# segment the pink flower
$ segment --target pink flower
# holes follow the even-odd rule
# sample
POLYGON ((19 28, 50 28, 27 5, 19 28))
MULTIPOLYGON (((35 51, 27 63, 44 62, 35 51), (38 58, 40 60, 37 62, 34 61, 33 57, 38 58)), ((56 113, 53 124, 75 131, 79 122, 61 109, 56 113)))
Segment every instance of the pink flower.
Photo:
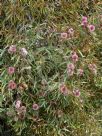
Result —
POLYGON ((26 49, 25 48, 21 48, 20 51, 21 51, 21 55, 24 57, 26 57, 28 53, 26 49))
POLYGON ((77 75, 82 76, 84 71, 82 70, 84 69, 78 69, 77 71, 77 75))
POLYGON ((8 88, 12 90, 17 88, 17 87, 16 83, 12 80, 10 80, 8 84, 8 88))
POLYGON ((15 45, 11 45, 8 50, 8 53, 12 54, 16 52, 16 46, 15 45))
POLYGON ((26 107, 25 106, 21 106, 20 109, 23 113, 26 113, 26 107))
POLYGON ((68 93, 68 90, 65 84, 61 84, 60 87, 60 92, 65 95, 69 94, 68 93))
POLYGON ((83 16, 82 19, 82 21, 88 21, 88 18, 85 16, 83 16))
POLYGON ((94 74, 96 75, 97 73, 97 66, 94 64, 90 64, 88 65, 89 71, 90 69, 93 73, 94 74))
POLYGON ((88 18, 85 16, 83 16, 82 19, 81 25, 86 26, 87 26, 88 22, 88 18))
POLYGON ((85 27, 89 24, 86 22, 82 22, 81 25, 85 27))
POLYGON ((10 75, 14 73, 15 72, 15 68, 13 67, 9 67, 8 70, 8 74, 10 74, 10 75))
POLYGON ((93 25, 88 25, 89 31, 91 32, 95 31, 95 26, 93 25))
POLYGON ((88 66, 90 70, 97 69, 97 68, 96 64, 89 64, 88 66))
POLYGON ((61 32, 61 38, 63 39, 67 39, 67 35, 68 37, 67 33, 63 32, 62 34, 61 32))
POLYGON ((20 108, 21 104, 21 101, 19 100, 17 100, 15 104, 15 108, 17 109, 20 108))
POLYGON ((74 70, 68 69, 67 68, 67 72, 68 76, 73 76, 74 72, 74 70))
POLYGON ((20 106, 20 107, 16 109, 18 113, 18 115, 24 115, 26 112, 26 107, 24 106, 20 106))
POLYGON ((37 104, 33 104, 33 110, 38 110, 39 109, 39 105, 37 104))
POLYGON ((72 53, 71 57, 73 62, 77 62, 78 60, 78 56, 76 52, 72 53))
POLYGON ((67 69, 74 70, 75 68, 75 67, 73 63, 71 63, 67 65, 67 69))
POLYGON ((68 31, 68 32, 72 37, 74 35, 74 31, 73 28, 70 28, 68 31))
POLYGON ((67 65, 67 72, 69 76, 72 76, 74 74, 74 70, 75 68, 74 64, 71 63, 67 65))
POLYGON ((80 97, 80 93, 81 94, 79 90, 74 90, 73 93, 76 97, 80 97))

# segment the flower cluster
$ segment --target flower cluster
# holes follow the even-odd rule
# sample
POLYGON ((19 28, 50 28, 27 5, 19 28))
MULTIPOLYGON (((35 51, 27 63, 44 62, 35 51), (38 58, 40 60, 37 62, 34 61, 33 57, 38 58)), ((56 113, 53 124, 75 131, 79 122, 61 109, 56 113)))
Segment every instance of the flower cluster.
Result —
MULTIPOLYGON (((15 54, 17 52, 17 48, 16 45, 11 45, 8 50, 8 53, 11 54, 15 54)), ((17 88, 17 84, 12 80, 10 80, 8 84, 8 88, 12 90, 16 89, 17 88)), ((13 75, 15 72, 15 67, 11 66, 8 68, 8 73, 9 75, 13 75)), ((26 49, 24 48, 19 49, 21 50, 20 54, 25 57, 28 53, 26 49)))
POLYGON ((35 103, 34 103, 32 107, 33 107, 33 110, 38 110, 39 109, 39 105, 35 103))
POLYGON ((61 35, 61 39, 65 39, 65 41, 68 37, 68 39, 74 36, 74 29, 73 28, 69 28, 67 32, 62 32, 61 35))
POLYGON ((10 80, 8 84, 8 88, 12 90, 16 89, 17 87, 16 83, 12 80, 10 80))
POLYGON ((21 107, 21 100, 17 100, 15 104, 15 108, 17 109, 21 107))
POLYGON ((8 74, 11 75, 15 73, 15 68, 13 67, 9 67, 8 70, 8 74))
MULTIPOLYGON (((17 100, 15 104, 15 107, 18 115, 21 117, 23 116, 23 118, 26 112, 26 107, 22 105, 22 104, 21 100, 17 100)), ((8 82, 8 89, 12 90, 17 89, 17 83, 16 85, 15 81, 11 80, 8 82)), ((15 45, 11 45, 8 50, 8 53, 11 54, 16 54, 17 50, 17 47, 15 45)), ((24 57, 26 57, 28 55, 28 51, 24 48, 20 48, 19 52, 21 56, 22 55, 24 57)), ((10 66, 7 71, 9 75, 12 75, 16 72, 15 67, 11 66, 10 66)), ((38 110, 39 108, 38 104, 34 103, 36 104, 33 104, 32 108, 34 109, 32 110, 38 110)), ((24 83, 22 87, 25 88, 25 87, 24 83)), ((18 86, 21 87, 21 86, 22 85, 18 86)))
POLYGON ((67 65, 67 70, 68 76, 72 76, 74 73, 74 71, 75 67, 73 63, 71 63, 67 65))
MULTIPOLYGON (((15 103, 15 107, 17 114, 20 119, 22 118, 22 120, 25 116, 27 109, 26 111, 26 106, 23 105, 21 101, 22 100, 17 100, 15 103)), ((39 105, 35 103, 34 103, 32 107, 33 110, 38 111, 39 109, 39 105)))
POLYGON ((79 90, 73 90, 73 94, 77 97, 80 97, 80 93, 81 94, 79 90))
POLYGON ((15 108, 19 119, 24 119, 26 112, 26 107, 23 105, 22 104, 21 100, 17 100, 15 103, 15 108))
MULTIPOLYGON (((11 54, 15 54, 17 52, 17 48, 16 45, 11 45, 8 50, 8 53, 11 54)), ((20 52, 19 52, 22 56, 26 57, 28 53, 26 49, 27 48, 20 48, 20 52)))
POLYGON ((11 45, 8 50, 8 53, 11 54, 16 53, 16 46, 15 45, 11 45))
POLYGON ((21 48, 20 50, 20 54, 25 57, 26 57, 28 53, 26 49, 25 48, 21 48))
MULTIPOLYGON (((83 68, 75 69, 77 68, 77 62, 79 61, 79 57, 77 53, 77 51, 76 53, 75 51, 71 53, 71 57, 70 57, 72 62, 68 64, 67 65, 67 71, 68 77, 70 77, 74 75, 75 71, 76 70, 77 70, 77 76, 81 77, 84 76, 84 69, 83 68)), ((60 85, 60 91, 63 95, 67 96, 65 95, 69 94, 70 90, 69 91, 67 87, 64 83, 60 85)), ((95 75, 97 74, 97 66, 94 64, 89 64, 88 67, 91 72, 95 75)), ((77 97, 79 97, 81 93, 80 93, 79 89, 75 89, 77 90, 73 90, 73 94, 77 97)), ((83 17, 82 22, 83 25, 86 25, 87 23, 87 17, 83 17)))
POLYGON ((95 75, 97 75, 97 68, 96 64, 89 64, 88 67, 91 72, 95 75))
POLYGON ((85 15, 84 17, 83 15, 81 25, 88 28, 90 32, 96 31, 95 30, 95 26, 91 24, 88 24, 88 19, 85 15))
POLYGON ((60 92, 65 95, 69 94, 68 93, 68 90, 66 85, 64 83, 60 85, 60 92))
MULTIPOLYGON (((60 93, 64 95, 64 96, 68 96, 66 95, 71 94, 71 92, 64 83, 60 85, 60 93)), ((79 97, 80 97, 80 93, 81 94, 79 89, 74 89, 73 92, 74 96, 79 97)))
MULTIPOLYGON (((8 50, 8 59, 12 57, 10 61, 13 65, 7 65, 7 69, 5 73, 6 73, 7 81, 8 94, 12 94, 12 98, 11 105, 13 102, 13 106, 8 106, 13 109, 14 115, 10 115, 15 118, 10 119, 11 123, 14 124, 14 128, 18 122, 19 124, 23 118, 25 125, 29 128, 30 124, 32 129, 34 125, 38 132, 37 127, 41 126, 48 125, 52 122, 56 125, 58 129, 59 123, 63 128, 63 124, 67 126, 69 125, 63 122, 70 117, 72 121, 73 117, 70 113, 77 113, 80 118, 80 109, 79 112, 76 112, 78 108, 80 108, 83 113, 85 111, 81 108, 84 107, 84 103, 86 106, 86 97, 88 100, 91 95, 91 89, 95 89, 91 87, 92 82, 96 82, 98 75, 99 77, 97 65, 92 62, 98 62, 94 53, 90 55, 89 52, 94 49, 95 45, 91 48, 91 42, 90 38, 93 36, 93 40, 95 35, 90 35, 88 40, 87 37, 88 31, 87 33, 88 28, 91 33, 96 29, 91 25, 89 23, 87 17, 82 17, 82 21, 81 23, 82 25, 78 31, 73 29, 77 27, 66 27, 65 31, 60 34, 60 39, 58 34, 59 30, 57 30, 53 33, 44 35, 44 31, 41 36, 39 33, 40 29, 42 30, 43 27, 36 29, 34 28, 32 33, 29 33, 28 34, 28 39, 26 40, 29 47, 27 46, 31 51, 27 52, 26 48, 17 47, 16 45, 11 45, 8 50), (48 46, 44 47, 40 46, 37 49, 34 42, 38 40, 38 42, 41 38, 40 44, 47 42, 48 46), (31 39, 29 38, 29 34, 30 34, 31 39), (89 56, 95 56, 92 58, 89 56), (91 82, 89 81, 94 78, 91 82), (84 32, 81 33, 80 30, 84 32), (87 42, 87 47, 85 46, 87 42), (63 117, 62 121, 60 119, 63 117), (80 34, 83 34, 81 37, 80 34), (82 26, 84 29, 81 28, 82 26), (49 122, 49 124, 46 123, 49 122)), ((45 30, 47 31, 49 23, 45 30)), ((64 26, 62 29, 64 30, 64 26)))
POLYGON ((72 76, 74 73, 75 68, 75 64, 79 59, 79 58, 76 52, 72 52, 71 55, 71 59, 73 63, 69 63, 67 66, 67 70, 68 76, 72 76))
POLYGON ((80 68, 80 69, 77 70, 77 75, 79 76, 83 76, 84 72, 84 70, 80 68))
POLYGON ((72 52, 72 53, 71 57, 73 62, 76 63, 78 60, 78 56, 76 52, 72 52))

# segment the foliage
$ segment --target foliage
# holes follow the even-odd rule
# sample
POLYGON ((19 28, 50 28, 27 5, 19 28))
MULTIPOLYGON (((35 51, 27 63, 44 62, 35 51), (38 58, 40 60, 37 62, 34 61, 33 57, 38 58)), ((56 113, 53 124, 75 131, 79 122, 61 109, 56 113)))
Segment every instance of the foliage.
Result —
POLYGON ((102 28, 101 1, 75 0, 77 1, 71 0, 68 1, 64 0, 58 1, 46 0, 48 1, 40 0, 6 0, 1 3, 2 11, 1 9, 2 20, 1 24, 2 28, 2 37, 0 53, 0 67, 1 75, 0 80, 1 84, 0 99, 0 118, 5 118, 8 125, 11 126, 18 136, 33 136, 31 135, 40 136, 89 136, 101 136, 102 134, 101 114, 102 106, 101 108, 102 100, 101 92, 102 88, 102 72, 101 68, 102 64, 101 60, 102 58, 102 53, 101 42, 102 28), (83 16, 87 16, 88 20, 88 25, 86 26, 81 25, 83 16), (92 32, 89 28, 90 23, 95 26, 95 30, 92 32), (77 72, 79 69, 83 70, 83 74, 77 72), (70 64, 72 64, 69 69, 70 64))

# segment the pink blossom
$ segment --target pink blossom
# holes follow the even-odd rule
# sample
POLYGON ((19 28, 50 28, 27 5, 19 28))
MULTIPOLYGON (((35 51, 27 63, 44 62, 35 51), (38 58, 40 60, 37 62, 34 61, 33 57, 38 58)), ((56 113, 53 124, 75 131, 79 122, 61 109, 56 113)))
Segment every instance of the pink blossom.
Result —
POLYGON ((67 35, 68 37, 67 33, 63 32, 62 34, 61 32, 61 38, 63 39, 67 39, 67 35))
POLYGON ((82 76, 84 71, 82 70, 84 69, 78 69, 77 71, 77 75, 82 76))
POLYGON ((10 80, 8 84, 8 88, 13 90, 14 89, 18 88, 17 87, 16 83, 12 80, 10 80))
POLYGON ((8 50, 8 53, 12 54, 16 52, 16 46, 15 45, 11 45, 8 50))
POLYGON ((61 84, 60 87, 60 92, 65 95, 69 94, 68 93, 68 90, 65 84, 61 84))
POLYGON ((20 106, 20 107, 16 109, 18 113, 18 115, 22 115, 26 113, 26 107, 24 106, 20 106))
POLYGON ((85 27, 86 27, 88 23, 86 22, 82 22, 81 25, 85 27))
POLYGON ((75 67, 73 63, 71 63, 67 65, 67 69, 74 70, 75 68, 75 67))
POLYGON ((74 70, 68 69, 67 68, 67 72, 68 76, 73 76, 74 72, 74 70))
POLYGON ((85 16, 83 16, 82 19, 81 25, 86 26, 87 26, 88 22, 88 18, 85 16))
POLYGON ((17 100, 15 104, 15 108, 17 109, 20 108, 21 104, 21 101, 19 100, 17 100))
POLYGON ((33 103, 33 110, 38 110, 39 109, 39 105, 35 103, 34 105, 33 103))
POLYGON ((67 72, 69 76, 72 76, 74 74, 74 70, 75 68, 74 64, 71 63, 67 65, 67 72))
POLYGON ((95 31, 95 26, 93 25, 88 25, 89 31, 91 32, 95 31))
POLYGON ((82 21, 88 21, 88 18, 85 16, 83 16, 82 19, 82 21))
POLYGON ((77 89, 78 90, 74 90, 73 93, 76 97, 80 97, 80 93, 81 94, 79 90, 77 89))
POLYGON ((90 70, 97 69, 97 68, 96 64, 89 64, 88 66, 90 70))
POLYGON ((20 51, 21 51, 21 55, 24 57, 26 57, 28 53, 26 49, 25 48, 21 48, 20 51))
POLYGON ((15 68, 13 67, 9 67, 8 70, 8 74, 10 74, 10 75, 14 73, 15 72, 15 68))
POLYGON ((25 106, 21 106, 20 109, 23 113, 26 113, 26 107, 25 106))
POLYGON ((71 57, 73 62, 77 62, 78 60, 78 56, 76 52, 72 53, 71 57))
POLYGON ((68 31, 68 32, 72 37, 74 35, 74 31, 73 28, 70 28, 68 31))
POLYGON ((97 73, 97 66, 94 64, 90 64, 88 65, 89 71, 90 69, 93 73, 94 74, 96 75, 97 73))

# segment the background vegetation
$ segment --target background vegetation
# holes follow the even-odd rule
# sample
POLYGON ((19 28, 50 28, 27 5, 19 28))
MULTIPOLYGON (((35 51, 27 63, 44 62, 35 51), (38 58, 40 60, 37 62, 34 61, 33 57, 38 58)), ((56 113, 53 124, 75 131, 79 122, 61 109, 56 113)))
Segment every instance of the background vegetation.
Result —
POLYGON ((32 135, 39 136, 102 136, 102 64, 102 2, 98 0, 28 0, 2 0, 0 4, 1 24, 0 65, 0 113, 0 134, 3 135, 34 136, 32 135), (70 77, 67 72, 67 65, 74 62, 71 57, 73 51, 77 53, 78 57, 78 62, 75 63, 75 71, 74 75, 70 77), (87 16, 89 23, 95 25, 95 31, 91 33, 85 28, 81 26, 82 16, 87 16), (61 33, 67 33, 71 27, 74 31, 74 35, 64 39, 61 37, 61 33), (11 80, 15 81, 17 87, 13 90, 9 89, 8 85, 11 80), (89 64, 95 64, 97 71, 97 75, 93 73, 93 71, 88 68, 89 64), (7 50, 14 44, 16 48, 16 53, 10 54, 7 50), (68 93, 66 96, 61 90, 60 85, 64 84, 67 89, 68 93), (77 75, 77 70, 80 68, 84 70, 84 75, 81 77, 77 75), (12 67, 16 68, 14 74, 10 75, 7 68, 12 67), (77 89, 80 91, 81 95, 77 98, 72 91, 77 89), (22 56, 20 49, 25 48, 27 52, 27 56, 22 56), (19 99, 21 102, 21 106, 18 110, 16 107, 16 103, 19 99), (34 109, 33 105, 37 103, 38 109, 34 109), (8 134, 9 130, 12 134, 8 134), (23 105, 23 109, 19 109, 22 107, 23 105))

